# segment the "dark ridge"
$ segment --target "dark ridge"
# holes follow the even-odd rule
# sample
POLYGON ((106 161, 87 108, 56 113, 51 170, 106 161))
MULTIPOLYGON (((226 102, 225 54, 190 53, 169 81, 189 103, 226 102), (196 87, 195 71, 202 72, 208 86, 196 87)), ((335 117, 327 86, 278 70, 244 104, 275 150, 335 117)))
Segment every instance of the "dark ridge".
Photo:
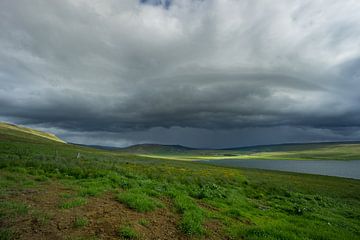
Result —
POLYGON ((176 152, 196 150, 205 150, 214 151, 218 150, 227 151, 237 151, 235 150, 244 151, 261 151, 286 150, 290 150, 292 149, 297 150, 304 149, 310 146, 315 148, 319 148, 323 147, 327 145, 346 144, 360 144, 360 141, 336 141, 332 142, 322 142, 300 143, 286 143, 280 144, 258 145, 248 146, 225 148, 216 149, 202 148, 194 148, 181 145, 151 144, 153 143, 139 144, 133 145, 126 147, 117 147, 98 145, 89 145, 74 143, 70 143, 74 145, 87 147, 104 150, 122 151, 129 152, 176 152))
POLYGON ((101 150, 120 150, 123 148, 109 146, 97 145, 90 145, 75 143, 71 143, 70 141, 70 144, 78 146, 93 148, 101 150))
POLYGON ((126 147, 125 147, 121 149, 126 149, 142 147, 167 147, 180 149, 187 150, 194 150, 198 148, 193 148, 181 145, 173 145, 161 144, 157 144, 147 143, 145 144, 139 144, 133 145, 126 147))
POLYGON ((180 145, 172 145, 152 144, 139 144, 133 145, 126 147, 117 147, 98 145, 90 145, 75 143, 69 143, 78 146, 88 147, 103 150, 121 151, 132 152, 142 151, 145 152, 152 152, 156 150, 166 150, 171 151, 169 150, 176 151, 182 151, 197 150, 199 149, 193 148, 192 148, 180 145))
POLYGON ((123 151, 131 153, 176 153, 187 152, 193 150, 197 150, 194 148, 192 148, 180 145, 171 145, 153 144, 137 144, 139 145, 135 145, 120 149, 123 151))

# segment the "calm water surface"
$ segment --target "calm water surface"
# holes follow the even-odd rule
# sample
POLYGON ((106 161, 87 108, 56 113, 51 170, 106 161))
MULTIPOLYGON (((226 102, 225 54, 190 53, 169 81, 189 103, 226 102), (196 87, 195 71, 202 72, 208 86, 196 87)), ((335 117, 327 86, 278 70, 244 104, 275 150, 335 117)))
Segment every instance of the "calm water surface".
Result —
POLYGON ((360 160, 345 161, 329 160, 306 160, 301 161, 289 160, 227 160, 212 160, 198 161, 204 163, 217 165, 224 166, 234 167, 253 168, 284 171, 304 173, 324 175, 358 179, 360 179, 360 160))

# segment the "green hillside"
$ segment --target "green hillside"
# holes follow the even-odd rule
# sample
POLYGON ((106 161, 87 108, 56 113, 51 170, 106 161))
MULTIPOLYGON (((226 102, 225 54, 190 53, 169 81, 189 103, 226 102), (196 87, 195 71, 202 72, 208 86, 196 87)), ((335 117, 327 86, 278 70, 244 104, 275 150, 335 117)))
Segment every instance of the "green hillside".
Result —
POLYGON ((262 239, 317 240, 360 239, 360 181, 341 178, 268 171, 225 168, 184 161, 162 160, 116 150, 110 151, 63 143, 43 137, 43 133, 33 134, 20 128, 1 127, 0 132, 0 239, 133 239, 239 239, 258 240, 262 239))
POLYGON ((0 137, 14 137, 17 139, 29 139, 41 141, 47 140, 54 141, 60 143, 64 143, 66 142, 62 140, 53 134, 44 132, 29 128, 19 126, 2 122, 0 122, 0 137))

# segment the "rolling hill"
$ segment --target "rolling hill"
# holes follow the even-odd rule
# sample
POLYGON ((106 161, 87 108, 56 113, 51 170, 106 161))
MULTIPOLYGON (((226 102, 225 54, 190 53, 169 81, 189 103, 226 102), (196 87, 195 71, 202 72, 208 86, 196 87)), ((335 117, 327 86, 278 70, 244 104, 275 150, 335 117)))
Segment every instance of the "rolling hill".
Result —
POLYGON ((151 144, 137 144, 139 145, 134 145, 124 148, 120 149, 123 151, 131 153, 144 154, 175 154, 186 153, 190 151, 196 150, 196 149, 179 145, 171 145, 151 144))

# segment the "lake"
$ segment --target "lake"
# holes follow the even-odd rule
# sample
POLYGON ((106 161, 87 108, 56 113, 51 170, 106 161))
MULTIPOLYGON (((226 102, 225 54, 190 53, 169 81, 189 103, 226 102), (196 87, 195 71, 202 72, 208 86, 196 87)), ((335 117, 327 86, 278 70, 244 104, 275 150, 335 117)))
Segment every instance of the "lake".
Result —
POLYGON ((332 176, 343 177, 347 178, 360 179, 360 160, 345 161, 333 160, 227 160, 208 160, 196 161, 198 162, 222 166, 232 167, 247 168, 254 168, 270 170, 275 170, 293 172, 313 174, 332 176))

